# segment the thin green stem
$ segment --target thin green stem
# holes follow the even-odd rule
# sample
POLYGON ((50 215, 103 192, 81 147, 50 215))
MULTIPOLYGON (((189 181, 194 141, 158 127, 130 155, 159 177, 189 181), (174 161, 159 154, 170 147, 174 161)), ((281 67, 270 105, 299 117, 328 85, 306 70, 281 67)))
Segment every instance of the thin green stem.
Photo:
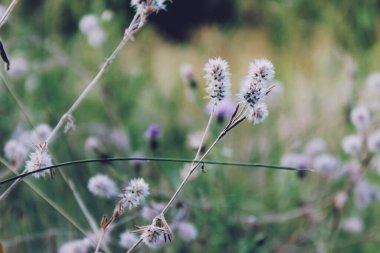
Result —
POLYGON ((0 185, 22 178, 26 177, 35 173, 54 168, 62 167, 66 167, 70 166, 91 163, 102 163, 106 162, 127 161, 152 161, 161 162, 184 163, 201 162, 205 164, 210 164, 228 166, 248 167, 255 168, 264 168, 282 170, 301 171, 299 170, 312 172, 314 170, 308 169, 302 169, 291 167, 259 163, 250 163, 232 162, 218 161, 200 160, 196 160, 177 158, 164 158, 150 157, 144 158, 122 157, 118 157, 114 158, 93 159, 83 160, 79 160, 66 162, 57 164, 47 167, 43 168, 33 171, 25 173, 0 181, 0 185))

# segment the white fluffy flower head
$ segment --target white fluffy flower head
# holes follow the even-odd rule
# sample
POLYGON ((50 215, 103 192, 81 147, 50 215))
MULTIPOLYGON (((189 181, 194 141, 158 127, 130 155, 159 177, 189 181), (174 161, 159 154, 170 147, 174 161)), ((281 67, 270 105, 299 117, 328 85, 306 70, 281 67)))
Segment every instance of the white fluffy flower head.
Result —
POLYGON ((346 153, 350 155, 358 155, 362 149, 363 139, 361 136, 357 135, 348 135, 350 136, 346 136, 342 141, 341 144, 344 151, 346 153))
POLYGON ((116 184, 113 180, 106 175, 100 174, 99 174, 90 178, 88 184, 88 188, 92 194, 102 197, 109 198, 110 198, 117 195, 118 194, 116 184))
POLYGON ((245 110, 245 115, 249 121, 253 121, 255 124, 263 122, 268 115, 268 111, 266 106, 264 102, 265 97, 271 90, 264 86, 270 81, 273 80, 275 72, 273 64, 269 60, 265 59, 257 59, 254 63, 250 63, 248 75, 244 82, 238 95, 239 103, 244 106, 245 110))
POLYGON ((124 189, 122 196, 121 194, 122 199, 120 203, 121 203, 122 208, 129 207, 127 208, 131 209, 138 206, 145 198, 145 197, 149 195, 149 185, 141 178, 135 178, 137 179, 132 179, 124 189))
POLYGON ((11 162, 16 168, 21 165, 22 162, 26 159, 28 152, 27 148, 21 143, 15 140, 11 140, 7 142, 4 148, 4 151, 6 158, 10 160, 11 162))
POLYGON ((130 249, 138 240, 137 236, 133 233, 128 231, 126 231, 121 234, 120 235, 119 245, 124 248, 126 249, 130 249))
POLYGON ((216 106, 227 97, 230 95, 230 88, 231 84, 230 81, 230 77, 229 66, 227 62, 219 57, 217 58, 209 59, 204 68, 205 74, 205 78, 207 82, 207 86, 206 90, 208 94, 208 98, 210 99, 210 105, 216 106))
MULTIPOLYGON (((48 152, 46 142, 45 144, 35 145, 36 151, 30 154, 30 158, 26 163, 26 172, 30 172, 46 167, 52 166, 52 161, 51 157, 48 152)), ((35 173, 32 175, 38 178, 45 175, 49 174, 49 170, 45 170, 37 173, 35 173)))

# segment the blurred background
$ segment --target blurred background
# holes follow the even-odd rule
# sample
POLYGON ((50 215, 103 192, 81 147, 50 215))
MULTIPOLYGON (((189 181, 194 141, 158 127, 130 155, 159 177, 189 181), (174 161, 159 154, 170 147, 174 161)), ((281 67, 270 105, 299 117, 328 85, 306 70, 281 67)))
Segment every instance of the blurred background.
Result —
MULTIPOLYGON (((208 59, 220 56, 229 62, 232 75, 232 89, 235 94, 248 71, 248 64, 257 58, 270 58, 276 69, 276 86, 268 100, 270 115, 262 125, 244 123, 232 132, 208 155, 207 160, 268 163, 313 168, 314 157, 304 156, 310 149, 333 156, 340 169, 345 168, 345 173, 298 173, 289 171, 206 165, 207 173, 198 175, 186 188, 167 219, 172 223, 181 212, 185 214, 180 221, 191 223, 193 235, 190 239, 178 231, 173 242, 155 251, 167 252, 375 252, 380 240, 378 216, 380 212, 380 161, 377 149, 372 153, 363 148, 357 156, 349 155, 341 146, 344 137, 357 132, 349 113, 357 106, 363 106, 372 114, 366 137, 379 130, 380 72, 379 15, 380 1, 370 0, 357 1, 257 0, 174 0, 167 4, 167 10, 151 15, 147 23, 123 49, 96 87, 74 114, 76 129, 67 133, 58 135, 50 147, 55 162, 104 157, 124 156, 194 158, 200 132, 206 127, 208 117, 203 68, 208 59), (347 173, 347 164, 358 162, 359 180, 347 173), (346 193, 343 205, 335 203, 340 192, 346 193), (288 155, 293 155, 291 162, 287 162, 288 155), (358 183, 366 181, 366 187, 358 183)), ((1 38, 12 64, 9 72, 1 70, 0 91, 0 143, 3 148, 10 139, 21 139, 42 123, 54 127, 119 42, 134 13, 129 1, 121 0, 45 1, 19 1, 6 24, 0 30, 1 38)), ((0 242, 7 252, 55 252, 66 242, 83 238, 82 234, 40 195, 33 192, 23 181, 0 204, 0 242)), ((117 199, 103 199, 93 195, 87 188, 89 178, 99 173, 110 175, 120 188, 131 178, 143 177, 150 186, 151 195, 144 206, 128 216, 133 218, 113 229, 108 243, 113 252, 123 252, 118 235, 125 230, 133 230, 135 225, 145 225, 150 222, 139 215, 143 209, 167 201, 178 185, 185 164, 150 162, 137 163, 119 162, 115 163, 81 165, 65 168, 64 172, 73 182, 95 220, 100 222, 102 214, 111 214, 117 199)), ((54 179, 27 179, 85 229, 89 227, 67 184, 59 173, 54 179)), ((228 116, 221 114, 211 127, 207 144, 211 144, 226 122, 228 116)), ((1 166, 1 179, 12 175, 5 166, 1 166)), ((0 15, 11 2, 3 0, 0 6, 0 15)), ((137 252, 150 251, 145 247, 140 247, 137 252)), ((10 184, 0 186, 2 193, 10 184)))

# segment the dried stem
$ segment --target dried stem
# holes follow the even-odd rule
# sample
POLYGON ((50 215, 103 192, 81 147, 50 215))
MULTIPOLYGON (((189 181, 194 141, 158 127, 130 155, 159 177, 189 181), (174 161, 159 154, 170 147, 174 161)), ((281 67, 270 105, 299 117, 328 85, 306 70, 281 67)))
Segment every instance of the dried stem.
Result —
POLYGON ((47 138, 46 143, 50 143, 52 139, 57 133, 60 128, 64 125, 69 117, 70 117, 80 104, 94 87, 100 79, 104 74, 106 70, 112 63, 115 58, 121 50, 139 29, 142 27, 141 22, 142 16, 141 18, 141 13, 137 12, 134 17, 129 26, 125 31, 123 38, 113 52, 106 60, 103 64, 99 71, 86 87, 66 113, 62 116, 58 123, 47 138))
POLYGON ((0 28, 4 25, 7 19, 17 3, 17 0, 13 0, 6 10, 2 17, 1 16, 0 23, 0 28))

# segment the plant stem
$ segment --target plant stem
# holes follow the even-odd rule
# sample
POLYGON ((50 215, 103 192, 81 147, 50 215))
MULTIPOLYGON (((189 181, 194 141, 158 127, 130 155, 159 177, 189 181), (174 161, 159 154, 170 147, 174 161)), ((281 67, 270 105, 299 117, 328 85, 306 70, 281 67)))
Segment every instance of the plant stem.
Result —
POLYGON ((0 28, 4 25, 7 19, 17 3, 17 0, 13 0, 4 13, 0 20, 0 28))

